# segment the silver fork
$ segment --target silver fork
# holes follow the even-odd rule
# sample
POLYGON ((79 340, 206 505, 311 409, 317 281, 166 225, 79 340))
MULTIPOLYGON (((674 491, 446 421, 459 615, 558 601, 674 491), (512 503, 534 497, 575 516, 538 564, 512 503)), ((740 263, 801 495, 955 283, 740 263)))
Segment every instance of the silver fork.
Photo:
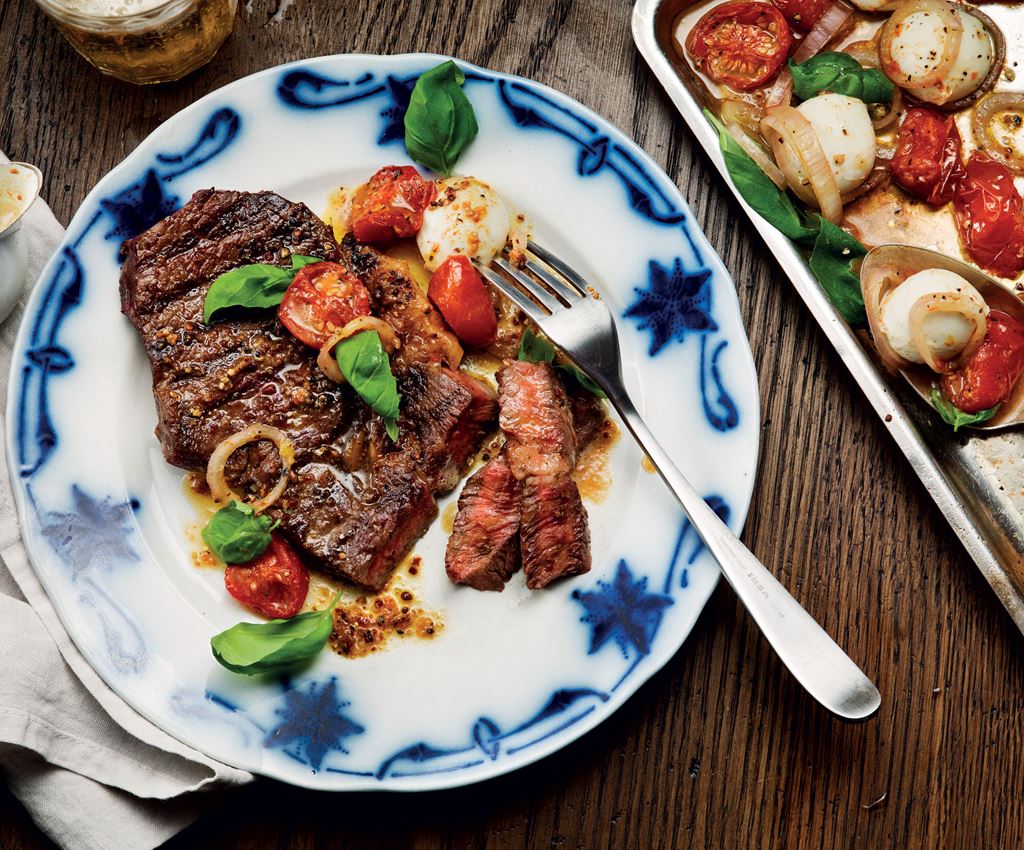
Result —
POLYGON ((849 721, 869 718, 880 706, 880 694, 872 682, 743 544, 703 500, 650 432, 626 391, 621 374, 619 342, 613 316, 599 296, 567 263, 530 241, 524 267, 513 264, 506 253, 490 266, 476 265, 485 278, 523 310, 559 348, 602 389, 679 503, 717 562, 725 576, 773 648, 801 685, 828 710, 849 721))

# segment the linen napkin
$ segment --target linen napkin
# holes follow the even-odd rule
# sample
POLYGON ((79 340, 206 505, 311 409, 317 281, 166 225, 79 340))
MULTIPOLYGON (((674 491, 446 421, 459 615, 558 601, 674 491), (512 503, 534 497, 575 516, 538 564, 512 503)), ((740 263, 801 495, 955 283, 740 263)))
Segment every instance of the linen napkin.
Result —
MULTIPOLYGON (((5 449, 0 446, 0 771, 38 826, 59 846, 79 850, 148 850, 163 843, 217 802, 219 794, 200 793, 250 782, 253 776, 214 761, 175 740, 139 715, 107 687, 75 648, 32 569, 18 527, 5 449)), ((19 236, 27 247, 29 292, 63 234, 63 229, 40 198, 26 214, 19 236)), ((24 306, 24 297, 10 317, 0 326, 0 429, 4 426, 12 348, 24 306)), ((0 164, 9 160, 0 152, 0 164)))

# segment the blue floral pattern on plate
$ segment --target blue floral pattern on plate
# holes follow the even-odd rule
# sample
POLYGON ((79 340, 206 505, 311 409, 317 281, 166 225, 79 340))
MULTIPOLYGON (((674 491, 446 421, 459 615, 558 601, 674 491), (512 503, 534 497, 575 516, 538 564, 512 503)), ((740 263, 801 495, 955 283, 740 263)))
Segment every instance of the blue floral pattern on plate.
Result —
MULTIPOLYGON (((78 367, 92 356, 70 328, 77 310, 96 296, 103 281, 90 270, 112 252, 176 208, 192 189, 215 182, 216 166, 225 152, 253 144, 264 112, 325 117, 337 110, 372 109, 374 144, 390 150, 377 160, 400 156, 404 115, 417 74, 436 60, 425 57, 361 58, 367 69, 356 73, 345 56, 289 66, 236 84, 239 91, 272 88, 257 114, 228 88, 189 108, 192 136, 157 134, 98 187, 73 222, 61 251, 45 272, 20 333, 12 377, 8 438, 27 541, 38 571, 80 647, 114 688, 173 733, 228 761, 313 787, 441 787, 502 772, 564 745, 613 709, 672 654, 713 585, 713 566, 701 567, 700 597, 695 599, 689 570, 700 568, 702 547, 685 520, 673 519, 675 540, 667 553, 635 552, 611 560, 607 573, 580 578, 561 591, 565 610, 562 640, 578 641, 580 659, 593 659, 594 671, 582 667, 555 687, 494 713, 472 713, 425 737, 401 739, 402 731, 382 729, 368 693, 346 666, 325 661, 293 678, 243 688, 229 678, 180 683, 153 705, 153 686, 134 686, 152 674, 152 660, 166 650, 137 613, 125 588, 144 582, 153 548, 139 529, 149 521, 139 499, 71 474, 75 423, 54 409, 54 399, 67 392, 78 367), (396 743, 371 760, 364 753, 368 741, 393 737, 396 743), (676 634, 666 638, 664 623, 674 617, 676 634)), ((559 139, 573 156, 565 162, 582 185, 601 182, 651 233, 660 234, 658 255, 637 258, 620 313, 626 327, 645 335, 649 362, 689 371, 707 441, 730 440, 757 416, 752 373, 723 366, 722 356, 731 343, 746 351, 736 311, 722 271, 675 191, 639 150, 602 120, 560 95, 527 81, 466 67, 470 100, 491 96, 514 132, 559 139)), ((749 494, 749 481, 732 487, 736 505, 720 494, 707 499, 724 520, 741 520, 749 494)), ((757 434, 750 424, 742 446, 757 434)))

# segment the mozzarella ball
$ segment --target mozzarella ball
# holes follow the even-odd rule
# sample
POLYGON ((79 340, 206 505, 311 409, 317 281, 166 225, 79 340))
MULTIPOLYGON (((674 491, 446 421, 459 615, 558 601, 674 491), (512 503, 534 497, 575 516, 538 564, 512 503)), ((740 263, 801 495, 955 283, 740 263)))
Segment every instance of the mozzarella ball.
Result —
MULTIPOLYGON (((974 92, 986 78, 994 59, 994 50, 991 38, 983 24, 975 17, 960 9, 954 9, 963 28, 958 54, 950 68, 935 85, 913 89, 912 93, 917 99, 939 105, 958 100, 974 92)), ((909 15, 900 25, 892 38, 890 52, 893 63, 910 79, 919 79, 934 71, 941 61, 946 34, 943 30, 942 20, 938 15, 920 11, 909 15)))
POLYGON ((450 256, 462 254, 487 264, 505 247, 511 228, 511 219, 508 209, 497 192, 490 185, 471 177, 452 177, 437 181, 437 198, 424 212, 422 227, 417 235, 417 245, 427 270, 432 272, 450 256))
MULTIPOLYGON (((880 306, 880 328, 895 351, 907 360, 916 363, 925 363, 924 358, 913 343, 910 330, 910 313, 915 303, 924 296, 960 293, 970 300, 970 309, 977 309, 986 317, 989 309, 979 292, 963 277, 948 270, 928 269, 910 276, 884 297, 880 306)), ((975 322, 959 313, 935 312, 926 315, 921 324, 927 345, 935 358, 945 360, 955 358, 967 345, 975 328, 975 322)))
POLYGON ((840 194, 845 194, 859 187, 871 172, 875 162, 876 148, 875 132, 865 104, 861 100, 843 95, 830 93, 813 97, 800 105, 797 110, 807 119, 814 129, 838 186, 840 194))

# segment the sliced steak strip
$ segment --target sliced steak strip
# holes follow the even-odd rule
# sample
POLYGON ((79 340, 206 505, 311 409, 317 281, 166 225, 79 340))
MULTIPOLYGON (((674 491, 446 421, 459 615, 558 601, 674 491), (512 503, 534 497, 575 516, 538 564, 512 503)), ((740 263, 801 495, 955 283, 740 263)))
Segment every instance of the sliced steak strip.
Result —
POLYGON ((590 536, 587 514, 575 482, 566 473, 543 477, 531 476, 522 481, 520 538, 522 563, 528 589, 539 589, 560 578, 587 573, 591 567, 590 536))
POLYGON ((498 372, 500 425, 506 437, 505 450, 512 473, 521 480, 529 476, 545 476, 571 473, 576 463, 576 443, 571 412, 564 387, 548 363, 530 363, 516 360, 508 363, 498 372))
POLYGON ((490 460, 469 478, 460 493, 453 531, 448 542, 445 558, 446 573, 454 583, 467 585, 480 590, 501 591, 519 565, 519 528, 520 522, 519 483, 503 459, 499 457, 490 460))

